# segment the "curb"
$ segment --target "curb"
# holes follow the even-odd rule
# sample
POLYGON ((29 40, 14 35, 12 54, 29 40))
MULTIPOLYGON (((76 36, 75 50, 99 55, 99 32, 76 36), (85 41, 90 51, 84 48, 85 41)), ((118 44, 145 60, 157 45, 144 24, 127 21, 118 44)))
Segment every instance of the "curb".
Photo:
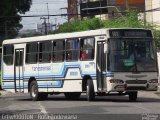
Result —
POLYGON ((0 90, 0 96, 5 95, 6 95, 10 92, 4 90, 0 90))

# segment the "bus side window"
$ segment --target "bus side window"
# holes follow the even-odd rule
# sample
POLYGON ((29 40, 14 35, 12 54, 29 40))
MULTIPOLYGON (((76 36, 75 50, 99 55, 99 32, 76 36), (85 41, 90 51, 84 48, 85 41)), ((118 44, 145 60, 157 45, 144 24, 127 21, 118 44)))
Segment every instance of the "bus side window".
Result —
POLYGON ((3 47, 3 60, 6 65, 12 65, 13 63, 13 58, 14 50, 14 46, 12 45, 7 45, 3 47))
POLYGON ((58 41, 54 41, 53 44, 52 58, 52 61, 55 62, 63 62, 64 60, 64 55, 65 41, 63 40, 56 40, 58 41))
POLYGON ((81 47, 80 54, 80 58, 82 61, 85 60, 93 60, 94 58, 94 52, 95 48, 94 45, 95 47, 95 42, 94 38, 84 38, 82 39, 81 40, 81 45, 80 43, 81 47))
POLYGON ((79 55, 79 39, 75 38, 76 39, 68 40, 66 42, 66 60, 69 61, 78 61, 79 55))
POLYGON ((34 43, 27 43, 26 48, 26 63, 28 63, 32 64, 33 63, 37 63, 38 57, 38 43, 36 42, 32 42, 34 43))
POLYGON ((51 61, 51 55, 52 45, 51 41, 47 41, 43 42, 40 42, 39 45, 39 62, 48 63, 52 62, 51 61))

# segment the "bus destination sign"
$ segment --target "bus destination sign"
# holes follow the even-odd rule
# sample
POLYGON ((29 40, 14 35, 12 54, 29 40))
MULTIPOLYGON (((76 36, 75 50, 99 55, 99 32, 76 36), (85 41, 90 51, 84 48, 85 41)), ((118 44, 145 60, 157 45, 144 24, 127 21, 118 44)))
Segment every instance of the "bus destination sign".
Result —
POLYGON ((110 30, 110 37, 152 37, 152 34, 150 30, 135 29, 131 30, 130 28, 130 30, 126 29, 118 29, 120 30, 116 29, 118 30, 110 30))

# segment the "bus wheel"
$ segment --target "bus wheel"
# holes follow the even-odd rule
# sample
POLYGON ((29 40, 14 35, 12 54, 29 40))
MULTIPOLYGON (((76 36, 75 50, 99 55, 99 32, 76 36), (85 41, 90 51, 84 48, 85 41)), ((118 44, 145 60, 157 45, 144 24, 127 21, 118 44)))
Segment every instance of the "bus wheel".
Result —
POLYGON ((66 98, 66 99, 71 100, 75 100, 80 98, 81 93, 79 92, 68 92, 64 93, 64 94, 66 98))
POLYGON ((93 81, 89 79, 88 81, 87 79, 87 90, 86 93, 88 102, 89 101, 93 101, 95 98, 95 94, 94 90, 93 81))
POLYGON ((36 101, 41 100, 39 99, 43 96, 42 95, 38 93, 38 86, 36 81, 32 81, 30 85, 30 89, 29 87, 31 99, 34 101, 36 101))
POLYGON ((136 101, 137 100, 137 96, 138 92, 137 91, 135 92, 130 92, 128 93, 129 97, 129 101, 136 101))

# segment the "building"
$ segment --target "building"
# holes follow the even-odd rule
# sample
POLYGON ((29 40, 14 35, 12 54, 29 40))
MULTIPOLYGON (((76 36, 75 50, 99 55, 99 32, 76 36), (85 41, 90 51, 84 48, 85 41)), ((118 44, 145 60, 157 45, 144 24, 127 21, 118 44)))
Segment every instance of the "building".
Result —
MULTIPOLYGON (((110 17, 117 17, 122 16, 122 12, 123 12, 129 9, 135 9, 139 11, 144 11, 145 9, 145 0, 68 0, 68 14, 72 13, 73 14, 80 14, 80 18, 84 18, 93 17, 100 17, 102 19, 108 19, 110 17), (75 5, 76 3, 76 7, 75 5)), ((71 17, 72 18, 74 17, 69 16, 69 17, 69 21, 71 17)), ((75 19, 77 19, 76 15, 74 18, 75 19)))
POLYGON ((147 3, 145 4, 146 10, 146 21, 152 24, 153 25, 155 25, 160 26, 160 16, 159 18, 160 12, 160 0, 147 0, 145 2, 147 3))
POLYGON ((68 21, 78 19, 78 12, 79 14, 78 9, 78 0, 68 0, 68 6, 67 10, 68 16, 68 21))
MULTIPOLYGON (((115 1, 115 5, 117 6, 120 11, 124 11, 130 9, 132 10, 143 11, 145 10, 145 0, 114 0, 115 1)), ((113 0, 111 0, 109 0, 111 1, 113 0)))

